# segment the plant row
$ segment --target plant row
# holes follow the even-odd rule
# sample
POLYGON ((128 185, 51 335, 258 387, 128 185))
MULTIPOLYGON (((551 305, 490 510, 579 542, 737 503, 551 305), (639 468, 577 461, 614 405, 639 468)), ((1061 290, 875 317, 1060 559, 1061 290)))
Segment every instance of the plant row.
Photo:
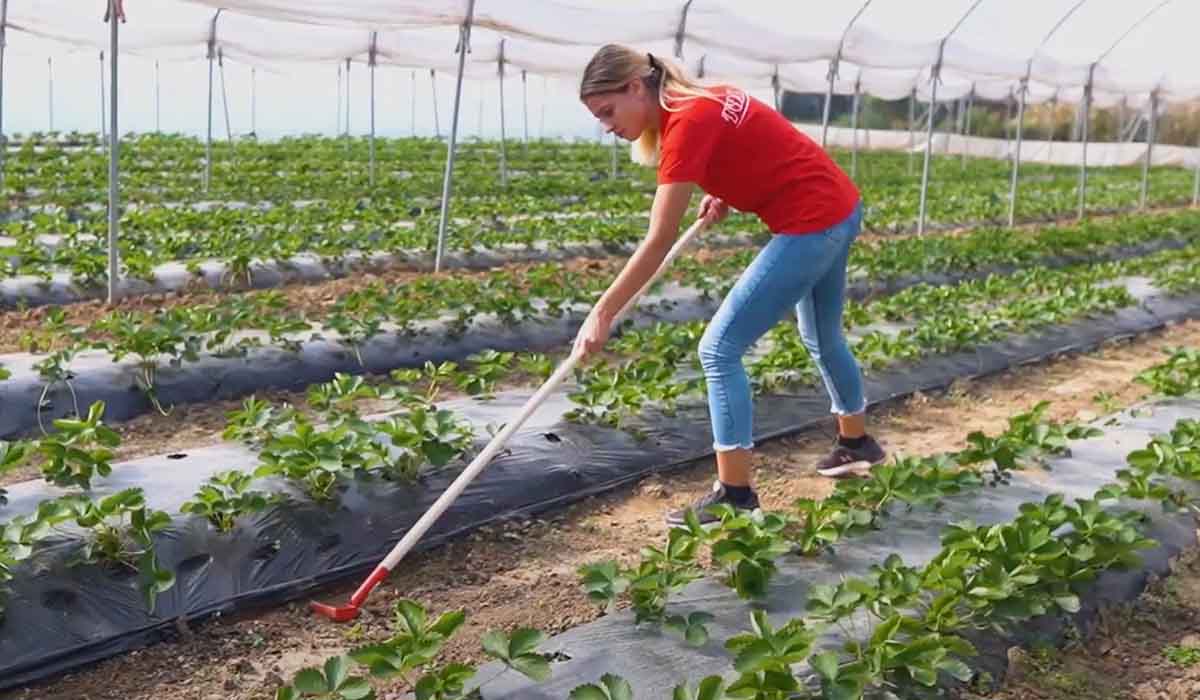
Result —
MULTIPOLYGON (((61 309, 49 311, 44 328, 26 333, 20 341, 26 351, 49 353, 36 367, 48 390, 69 380, 73 356, 88 348, 105 349, 115 361, 134 356, 139 367, 141 388, 153 396, 156 373, 161 366, 176 367, 205 355, 238 356, 264 344, 296 352, 303 341, 330 335, 361 358, 361 347, 371 339, 384 333, 414 333, 422 320, 445 319, 451 336, 467 332, 476 319, 488 315, 506 324, 561 316, 572 304, 591 304, 608 283, 607 275, 549 263, 530 267, 520 275, 502 269, 483 276, 421 276, 396 290, 374 283, 340 298, 323 319, 287 312, 287 301, 277 292, 260 292, 230 297, 220 303, 173 307, 152 312, 114 311, 86 326, 68 324, 61 309)), ((851 259, 851 275, 867 281, 881 281, 907 275, 971 273, 991 267, 1024 267, 1038 271, 1048 256, 1102 257, 1120 248, 1168 240, 1184 242, 1200 237, 1200 215, 1183 212, 1166 215, 1122 218, 1067 227, 1049 227, 1027 235, 985 230, 958 237, 896 240, 858 245, 851 259)), ((703 261, 681 258, 668 277, 713 299, 724 295, 753 256, 753 250, 710 256, 703 261)), ((1153 271, 1170 292, 1187 291, 1197 262, 1191 247, 1144 257, 1107 268, 1110 274, 1153 271)), ((847 314, 861 324, 906 317, 896 309, 928 310, 976 287, 917 285, 867 317, 857 304, 847 314)), ((997 292, 1005 283, 995 276, 980 284, 997 292)))
MULTIPOLYGON (((1036 616, 1078 612, 1081 595, 1105 570, 1138 566, 1138 551, 1156 545, 1141 533, 1146 515, 1109 508, 1117 499, 1155 500, 1167 510, 1198 509, 1193 494, 1174 485, 1200 479, 1200 421, 1185 420, 1126 457, 1129 466, 1092 498, 1069 503, 1059 494, 1021 505, 1014 520, 983 526, 964 520, 942 530, 941 550, 924 566, 908 566, 895 554, 869 568, 867 575, 811 588, 804 616, 773 627, 762 611, 752 611, 749 631, 724 641, 737 679, 713 676, 674 688, 672 700, 794 700, 798 698, 857 699, 870 692, 934 686, 943 678, 987 684, 967 663, 977 652, 966 636, 978 630, 1010 630, 1036 616), (830 628, 839 629, 847 640, 841 647, 821 648, 818 640, 830 628)), ((1040 464, 1046 457, 1069 453, 1068 441, 1099 435, 1097 428, 1045 421, 1046 403, 1010 419, 1008 428, 996 437, 973 432, 964 451, 927 458, 896 458, 891 464, 876 466, 867 479, 841 482, 826 501, 799 499, 789 511, 740 513, 724 506, 713 509, 722 518, 717 529, 704 530, 692 512, 685 527, 672 528, 665 547, 645 546, 639 563, 626 567, 612 560, 580 567, 581 582, 589 597, 611 611, 620 603, 633 607, 635 624, 659 626, 693 647, 709 645, 709 613, 671 614, 670 597, 706 574, 699 561, 706 548, 721 581, 747 600, 763 599, 778 559, 789 554, 811 556, 850 536, 885 527, 888 510, 896 505, 936 509, 938 503, 963 492, 1006 483, 1013 470, 1040 464)), ((357 662, 365 673, 346 694, 319 669, 306 669, 277 691, 277 699, 375 697, 369 678, 405 680, 419 698, 466 698, 475 691, 466 685, 477 669, 436 659, 450 634, 434 634, 424 655, 405 622, 400 633, 330 661, 338 669, 357 662)), ((570 692, 570 700, 633 700, 634 687, 618 675, 607 674, 570 692)), ((1200 356, 1180 350, 1167 365, 1190 364, 1193 375, 1200 371, 1200 356)), ((520 651, 548 662, 553 656, 536 652, 535 633, 521 630, 532 642, 520 651)), ((425 610, 405 599, 396 604, 398 615, 417 610, 424 620, 425 610)), ((1156 379, 1162 367, 1140 376, 1140 380, 1175 393, 1156 379)), ((487 656, 504 660, 501 645, 484 641, 487 656)), ((538 665, 542 675, 526 674, 539 681, 550 677, 550 668, 538 665)))

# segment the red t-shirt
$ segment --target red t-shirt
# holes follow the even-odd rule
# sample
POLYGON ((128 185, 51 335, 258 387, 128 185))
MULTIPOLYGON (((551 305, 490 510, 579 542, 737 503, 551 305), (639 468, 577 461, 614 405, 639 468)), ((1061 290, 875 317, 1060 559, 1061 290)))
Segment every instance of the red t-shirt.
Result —
POLYGON ((840 223, 850 215, 860 198, 854 183, 820 147, 772 108, 736 88, 725 87, 712 90, 722 101, 700 98, 681 103, 679 111, 664 110, 660 127, 659 184, 693 182, 709 194, 720 198, 736 210, 756 213, 773 233, 802 234, 819 232, 840 223))

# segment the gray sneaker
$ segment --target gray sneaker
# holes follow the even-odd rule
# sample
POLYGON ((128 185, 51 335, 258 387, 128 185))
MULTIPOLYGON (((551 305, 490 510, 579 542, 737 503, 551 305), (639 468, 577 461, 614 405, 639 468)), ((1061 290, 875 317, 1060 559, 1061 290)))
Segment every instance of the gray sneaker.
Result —
POLYGON ((861 446, 853 448, 843 445, 838 440, 830 454, 818 462, 816 469, 818 474, 828 477, 838 477, 864 473, 873 465, 881 463, 886 459, 886 453, 873 437, 868 435, 861 446))
POLYGON ((702 526, 706 527, 715 525, 720 522, 720 517, 708 511, 709 507, 718 504, 727 504, 739 510, 753 511, 759 509, 760 505, 757 495, 751 490, 749 498, 742 502, 734 501, 727 493, 720 481, 716 481, 711 491, 687 507, 669 512, 665 519, 668 526, 682 526, 686 524, 686 515, 689 510, 695 511, 697 518, 702 526))

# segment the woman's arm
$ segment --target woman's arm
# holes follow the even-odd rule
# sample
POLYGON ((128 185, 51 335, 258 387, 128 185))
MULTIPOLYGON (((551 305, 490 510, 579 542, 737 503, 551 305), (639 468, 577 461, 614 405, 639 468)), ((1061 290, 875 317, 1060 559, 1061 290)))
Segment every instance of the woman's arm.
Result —
POLYGON ((678 236, 680 225, 694 188, 694 183, 671 183, 657 186, 651 210, 648 232, 617 277, 597 303, 597 308, 610 321, 655 273, 678 236))
POLYGON ((616 278, 599 300, 581 329, 575 346, 588 354, 599 350, 607 339, 612 321, 616 315, 655 273, 678 236, 679 228, 694 188, 694 183, 671 183, 658 186, 651 209, 649 231, 616 278))

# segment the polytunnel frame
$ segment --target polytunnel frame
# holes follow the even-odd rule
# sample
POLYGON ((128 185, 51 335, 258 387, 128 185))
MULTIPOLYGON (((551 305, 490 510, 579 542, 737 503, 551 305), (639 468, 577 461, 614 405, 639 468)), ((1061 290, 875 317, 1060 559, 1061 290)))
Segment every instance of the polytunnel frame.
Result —
MULTIPOLYGON (((105 139, 109 144, 108 302, 116 301, 119 286, 118 233, 119 179, 118 78, 119 31, 114 20, 110 25, 110 96, 107 118, 101 120, 102 131, 113 135, 105 139)), ((467 0, 467 11, 459 29, 458 60, 454 106, 443 183, 434 271, 440 272, 445 246, 466 58, 474 16, 475 0, 467 0)), ((946 42, 984 0, 975 0, 938 44, 938 58, 930 68, 930 96, 917 228, 918 236, 924 232, 936 97, 946 42)), ((1095 67, 1139 25, 1172 0, 1162 0, 1131 25, 1097 60, 1090 64, 1081 105, 1082 152, 1079 181, 1079 218, 1085 214, 1088 123, 1095 67)), ((1079 0, 1054 26, 1028 60, 1025 74, 1020 80, 1017 130, 1010 190, 1009 226, 1014 225, 1025 102, 1034 59, 1050 38, 1087 0, 1079 0)), ((223 8, 217 8, 210 23, 207 50, 209 66, 204 188, 208 192, 212 176, 213 62, 222 58, 216 47, 217 23, 223 8)), ((1150 91, 1150 112, 1138 209, 1145 209, 1148 197, 1148 179, 1155 137, 1161 86, 1157 86, 1150 91)), ((3 135, 3 73, 8 24, 8 0, 0 0, 0 145, 0 191, 4 190, 7 140, 3 135)), ((822 147, 826 146, 830 104, 844 41, 855 22, 874 0, 865 0, 844 29, 835 57, 830 60, 826 96, 822 118, 822 147)), ((375 134, 374 78, 377 32, 372 32, 368 59, 371 75, 371 152, 370 179, 373 186, 375 178, 374 146, 375 134)), ((498 70, 501 86, 501 184, 507 186, 507 165, 505 155, 503 80, 506 61, 502 39, 498 70)), ((688 11, 695 0, 683 2, 676 37, 676 57, 682 57, 688 11)), ((107 0, 106 22, 114 15, 125 22, 120 0, 107 0)), ((778 62, 771 75, 777 110, 782 107, 778 62)), ((1200 204, 1200 157, 1194 167, 1193 205, 1200 204)), ((916 89, 915 85, 910 92, 910 159, 911 163, 916 89)), ((528 145, 528 119, 526 97, 526 71, 522 69, 524 116, 524 141, 528 145)), ((437 114, 435 69, 431 69, 435 131, 440 139, 437 114)), ((232 138, 222 64, 222 87, 228 139, 232 138)), ((155 121, 159 130, 158 64, 155 60, 155 121)), ((857 108, 853 123, 855 136, 852 171, 857 159, 857 108)), ((101 102, 104 107, 103 54, 101 50, 101 102)), ((856 103, 861 84, 861 70, 855 82, 856 103)), ((415 95, 411 128, 415 134, 415 95)))

